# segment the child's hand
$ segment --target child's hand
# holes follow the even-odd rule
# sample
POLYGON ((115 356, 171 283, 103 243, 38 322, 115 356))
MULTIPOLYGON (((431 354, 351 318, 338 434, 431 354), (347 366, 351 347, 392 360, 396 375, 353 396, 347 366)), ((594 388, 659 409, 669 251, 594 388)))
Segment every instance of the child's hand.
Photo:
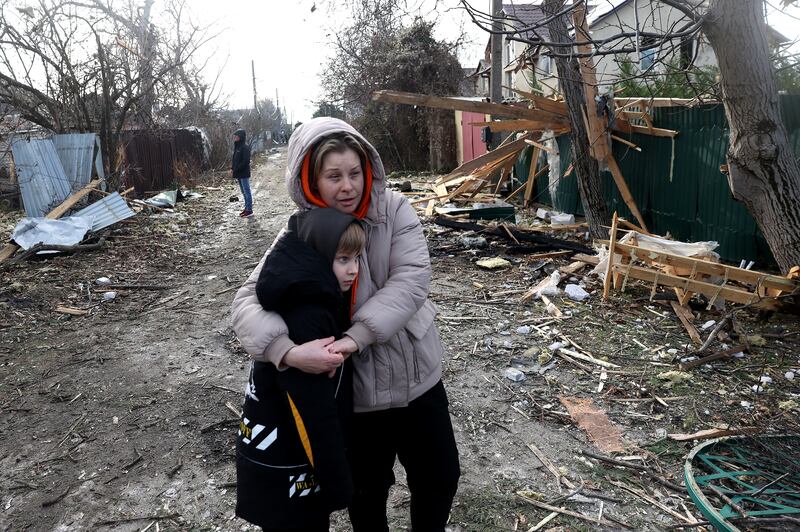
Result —
POLYGON ((282 361, 283 364, 298 369, 307 373, 315 374, 335 372, 338 367, 344 362, 344 356, 339 353, 329 351, 329 347, 333 343, 334 337, 324 338, 325 339, 314 340, 294 347, 287 352, 282 361))
POLYGON ((359 349, 358 348, 354 340, 348 336, 344 336, 343 338, 334 342, 328 346, 329 352, 342 355, 344 359, 352 353, 355 352, 359 349))

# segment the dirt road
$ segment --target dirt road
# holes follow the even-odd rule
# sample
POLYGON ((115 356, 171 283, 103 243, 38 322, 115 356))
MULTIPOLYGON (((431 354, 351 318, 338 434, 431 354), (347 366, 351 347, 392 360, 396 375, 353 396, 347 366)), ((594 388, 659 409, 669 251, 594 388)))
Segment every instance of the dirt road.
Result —
MULTIPOLYGON (((260 161, 253 176, 256 217, 244 220, 237 217, 243 203, 227 201, 239 193, 234 182, 218 175, 203 198, 179 204, 175 213, 143 214, 115 226, 107 247, 97 252, 26 263, 0 273, 0 530, 254 530, 234 516, 235 494, 234 441, 237 421, 226 403, 238 408, 249 362, 230 328, 229 313, 231 298, 293 210, 283 183, 285 151, 260 161), (89 310, 85 316, 72 316, 56 312, 58 306, 89 310), (94 280, 107 276, 117 287, 100 288, 94 280), (116 299, 103 302, 103 291, 116 291, 116 299)), ((671 524, 676 520, 609 483, 632 473, 586 460, 579 450, 593 448, 559 405, 558 395, 598 389, 598 374, 563 362, 518 384, 502 377, 501 371, 516 357, 532 357, 529 348, 545 347, 557 326, 599 355, 634 360, 642 350, 626 339, 629 331, 638 330, 636 341, 667 347, 685 342, 678 326, 654 327, 647 322, 660 313, 596 307, 569 306, 576 319, 553 324, 542 307, 522 306, 512 297, 532 284, 533 266, 499 274, 476 269, 469 249, 454 253, 443 228, 426 225, 435 273, 430 295, 440 308, 439 324, 446 347, 445 379, 464 472, 451 517, 451 531, 526 530, 550 513, 515 496, 520 491, 550 502, 581 487, 569 503, 572 511, 618 521, 635 529, 650 529, 654 523, 671 524), (550 469, 537 459, 530 443, 554 465, 550 469), (536 325, 545 338, 532 336, 523 324, 536 325), (568 477, 559 488, 556 475, 568 477)), ((625 397, 618 421, 636 452, 664 463, 658 474, 678 481, 683 448, 665 445, 656 432, 686 428, 688 416, 674 411, 665 418, 660 406, 640 397, 653 376, 648 357, 644 369, 608 376, 609 410, 614 397, 625 397)), ((406 529, 409 498, 400 469, 389 504, 393 531, 406 529)), ((648 494, 682 513, 688 498, 648 483, 648 494)), ((560 516, 555 523, 575 530, 604 528, 595 522, 560 516)), ((333 530, 348 531, 346 516, 336 515, 333 530)), ((636 486, 647 481, 634 470, 636 486)), ((691 402, 695 413, 704 406, 691 402)))

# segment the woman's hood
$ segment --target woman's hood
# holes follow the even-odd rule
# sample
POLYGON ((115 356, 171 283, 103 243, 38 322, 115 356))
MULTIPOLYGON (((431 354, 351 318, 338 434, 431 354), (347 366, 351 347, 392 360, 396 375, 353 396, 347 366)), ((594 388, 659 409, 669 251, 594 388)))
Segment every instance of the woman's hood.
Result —
POLYGON ((381 202, 385 201, 383 191, 385 187, 385 171, 379 155, 375 148, 359 133, 351 126, 342 120, 326 117, 319 117, 304 123, 293 132, 288 145, 288 150, 286 180, 287 188, 293 201, 302 210, 310 209, 314 206, 305 198, 300 177, 303 160, 306 153, 323 138, 336 133, 348 133, 361 142, 368 154, 372 168, 372 186, 370 204, 365 219, 370 222, 375 223, 380 222, 381 202))

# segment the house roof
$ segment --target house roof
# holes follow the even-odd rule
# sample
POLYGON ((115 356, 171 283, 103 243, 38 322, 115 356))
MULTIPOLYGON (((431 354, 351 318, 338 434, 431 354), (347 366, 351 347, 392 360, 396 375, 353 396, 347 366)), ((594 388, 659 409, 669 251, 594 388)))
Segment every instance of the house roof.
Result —
MULTIPOLYGON (((532 26, 542 21, 547 18, 542 11, 540 5, 528 4, 503 4, 503 13, 515 29, 520 29, 532 26)), ((550 40, 549 32, 545 26, 536 29, 536 35, 532 30, 523 34, 524 37, 534 39, 537 35, 545 40, 550 40)))

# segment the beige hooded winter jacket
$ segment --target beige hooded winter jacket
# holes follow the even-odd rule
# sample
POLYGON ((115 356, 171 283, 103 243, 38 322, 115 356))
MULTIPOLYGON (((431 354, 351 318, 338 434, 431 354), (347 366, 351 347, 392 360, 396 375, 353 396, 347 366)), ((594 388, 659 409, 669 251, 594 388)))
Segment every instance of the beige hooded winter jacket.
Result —
MULTIPOLYGON (((289 143, 286 181, 291 197, 301 210, 313 208, 304 196, 299 178, 303 155, 322 138, 333 133, 346 132, 360 140, 369 153, 373 175, 370 206, 363 221, 367 235, 366 253, 361 257, 358 287, 352 325, 346 332, 355 342, 360 350, 354 355, 354 408, 356 412, 372 411, 404 406, 434 386, 441 379, 443 347, 434 321, 437 311, 428 297, 431 276, 430 257, 419 219, 414 209, 403 196, 385 188, 385 172, 378 152, 355 130, 343 121, 330 118, 318 118, 301 125, 293 134, 289 143)), ((243 347, 254 359, 269 361, 279 366, 283 357, 295 344, 289 339, 287 327, 278 314, 262 310, 254 289, 267 253, 236 294, 232 306, 232 325, 243 347)))

